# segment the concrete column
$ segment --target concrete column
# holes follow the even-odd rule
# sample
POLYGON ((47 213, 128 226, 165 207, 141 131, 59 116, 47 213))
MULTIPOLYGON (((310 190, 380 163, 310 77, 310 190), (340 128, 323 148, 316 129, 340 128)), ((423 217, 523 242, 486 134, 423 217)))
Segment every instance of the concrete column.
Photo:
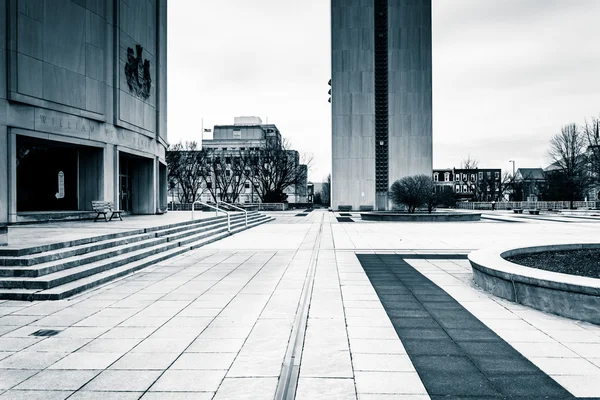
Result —
POLYGON ((17 152, 16 134, 12 133, 8 133, 8 144, 7 160, 8 168, 8 202, 7 200, 8 208, 8 222, 17 222, 17 157, 16 150, 17 152))
POLYGON ((104 149, 103 164, 102 169, 103 173, 102 180, 103 187, 101 189, 101 193, 103 193, 103 201, 113 201, 115 206, 118 207, 118 152, 113 144, 107 144, 104 149))

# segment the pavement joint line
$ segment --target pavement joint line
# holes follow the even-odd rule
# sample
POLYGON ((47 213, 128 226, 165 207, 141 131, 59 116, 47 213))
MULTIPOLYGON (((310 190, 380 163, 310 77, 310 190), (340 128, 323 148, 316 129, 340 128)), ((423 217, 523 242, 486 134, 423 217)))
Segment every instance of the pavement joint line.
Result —
MULTIPOLYGON (((275 255, 275 252, 270 258, 265 261, 262 265, 247 281, 220 311, 219 313, 212 318, 211 322, 206 325, 202 330, 181 352, 169 365, 166 369, 162 371, 154 381, 146 389, 143 393, 142 397, 152 388, 165 373, 167 371, 175 364, 186 351, 202 334, 237 296, 256 276, 275 255)), ((239 267, 243 265, 243 262, 234 269, 229 272, 207 289, 189 304, 155 330, 153 333, 157 331, 167 323, 177 316, 191 304, 205 293, 230 275, 237 271, 239 267)), ((231 255, 200 274, 198 276, 202 274, 227 260, 237 253, 233 251, 231 255)), ((143 340, 126 353, 127 354, 131 353, 133 349, 143 343, 143 340)), ((251 258, 257 253, 255 252, 246 258, 244 262, 251 258)), ((220 381, 219 388, 222 383, 222 381, 220 381)), ((223 380, 226 379, 224 375, 223 380)))
MULTIPOLYGON (((68 399, 80 390, 99 375, 105 370, 109 370, 108 369, 122 358, 129 353, 125 353, 120 357, 108 366, 106 369, 102 370, 92 377, 81 386, 74 392, 66 398, 68 399)), ((158 330, 167 323, 173 318, 187 307, 185 307, 168 320, 166 321, 161 325, 157 327, 156 328, 149 336, 151 335, 158 330)), ((41 372, 46 370, 42 369, 22 382, 14 386, 17 386, 31 379, 33 379, 41 372)), ((120 323, 124 322, 138 314, 147 308, 151 306, 151 304, 149 304, 138 311, 137 313, 130 316, 122 322, 120 323)), ((223 260, 214 266, 199 274, 196 276, 199 276, 203 274, 217 265, 224 261, 225 260, 223 260)), ((84 347, 89 343, 85 343, 87 344, 84 344, 80 347, 72 351, 70 354, 72 354, 83 347, 84 347)), ((95 313, 89 316, 81 319, 83 320, 92 316, 98 313, 103 310, 100 310, 95 313)), ((143 342, 143 340, 142 340, 131 349, 130 348, 130 352, 132 350, 143 342)), ((40 342, 37 342, 36 342, 25 348, 20 351, 22 351, 40 342)), ((120 301, 131 296, 135 295, 137 292, 136 292, 120 300, 119 301, 120 301)), ((161 298, 166 296, 172 292, 174 290, 178 289, 176 288, 175 287, 172 291, 164 295, 161 298)), ((86 300, 88 298, 82 300, 73 304, 74 305, 86 300)), ((180 271, 174 271, 173 273, 168 276, 170 276, 175 274, 179 272, 180 271)), ((46 338, 39 340, 41 341, 50 339, 47 337, 46 338)), ((228 274, 226 276, 235 271, 235 269, 228 274)), ((61 360, 57 360, 55 363, 59 362, 61 360)), ((139 291, 144 290, 142 287, 139 291)), ((65 309, 71 307, 72 305, 70 306, 65 308, 65 309)), ((111 282, 107 282, 108 285, 111 282)), ((152 283, 156 285, 156 282, 152 283)), ((157 381, 155 380, 156 381, 152 383, 154 384, 157 381)), ((91 296, 87 298, 93 297, 94 296, 91 296)), ((108 306, 104 309, 109 308, 108 306)), ((160 378, 161 374, 157 379, 160 378)), ((156 300, 157 302, 160 298, 156 300)), ((62 358, 64 358, 68 355, 64 355, 66 356, 62 358)), ((118 302, 118 301, 115 301, 115 303, 118 302)), ((232 256, 230 254, 230 256, 228 258, 232 256)), ((217 283, 221 281, 219 279, 219 281, 217 283)), ((92 341, 94 340, 96 339, 92 339, 92 341)), ((224 279, 225 277, 221 278, 224 279)), ((10 388, 13 389, 14 387, 10 388)), ((58 312, 60 311, 55 311, 58 312)))
POLYGON ((300 366, 304 344, 306 329, 308 320, 308 316, 314 283, 315 275, 323 229, 324 219, 324 215, 322 215, 319 225, 319 229, 315 238, 309 264, 309 268, 304 283, 300 302, 298 306, 292 331, 280 373, 274 400, 294 400, 296 396, 297 386, 299 378, 300 366))

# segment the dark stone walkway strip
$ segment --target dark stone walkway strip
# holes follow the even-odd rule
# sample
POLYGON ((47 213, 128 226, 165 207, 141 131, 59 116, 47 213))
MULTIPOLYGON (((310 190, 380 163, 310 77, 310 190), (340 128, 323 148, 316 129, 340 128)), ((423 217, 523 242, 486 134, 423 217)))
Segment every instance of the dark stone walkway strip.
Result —
POLYGON ((397 255, 379 255, 367 254, 358 257, 407 351, 430 396, 434 399, 573 399, 572 395, 502 339, 443 290, 412 267, 397 255))

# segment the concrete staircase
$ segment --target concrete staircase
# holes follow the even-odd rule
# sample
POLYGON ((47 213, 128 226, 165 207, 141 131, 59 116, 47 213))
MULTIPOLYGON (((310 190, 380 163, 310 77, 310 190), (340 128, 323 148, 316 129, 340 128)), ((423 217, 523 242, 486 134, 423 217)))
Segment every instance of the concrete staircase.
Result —
POLYGON ((244 214, 231 215, 231 233, 227 229, 227 216, 222 216, 209 218, 88 238, 75 241, 58 243, 28 248, 0 250, 0 299, 17 300, 59 300, 125 275, 188 251, 205 245, 239 232, 275 219, 255 212, 248 212, 248 227, 246 227, 244 214))

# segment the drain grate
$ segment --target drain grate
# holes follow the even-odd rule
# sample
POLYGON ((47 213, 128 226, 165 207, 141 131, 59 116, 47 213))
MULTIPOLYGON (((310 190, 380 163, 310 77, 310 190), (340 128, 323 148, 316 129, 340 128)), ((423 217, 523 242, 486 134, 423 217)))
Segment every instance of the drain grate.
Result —
POLYGON ((354 222, 354 220, 352 218, 348 217, 337 217, 337 221, 341 223, 350 222, 354 222))
POLYGON ((41 329, 31 334, 30 336, 49 337, 54 336, 61 332, 60 330, 45 329, 41 329))
POLYGON ((303 217, 309 215, 306 213, 300 213, 295 215, 297 217, 303 217))

